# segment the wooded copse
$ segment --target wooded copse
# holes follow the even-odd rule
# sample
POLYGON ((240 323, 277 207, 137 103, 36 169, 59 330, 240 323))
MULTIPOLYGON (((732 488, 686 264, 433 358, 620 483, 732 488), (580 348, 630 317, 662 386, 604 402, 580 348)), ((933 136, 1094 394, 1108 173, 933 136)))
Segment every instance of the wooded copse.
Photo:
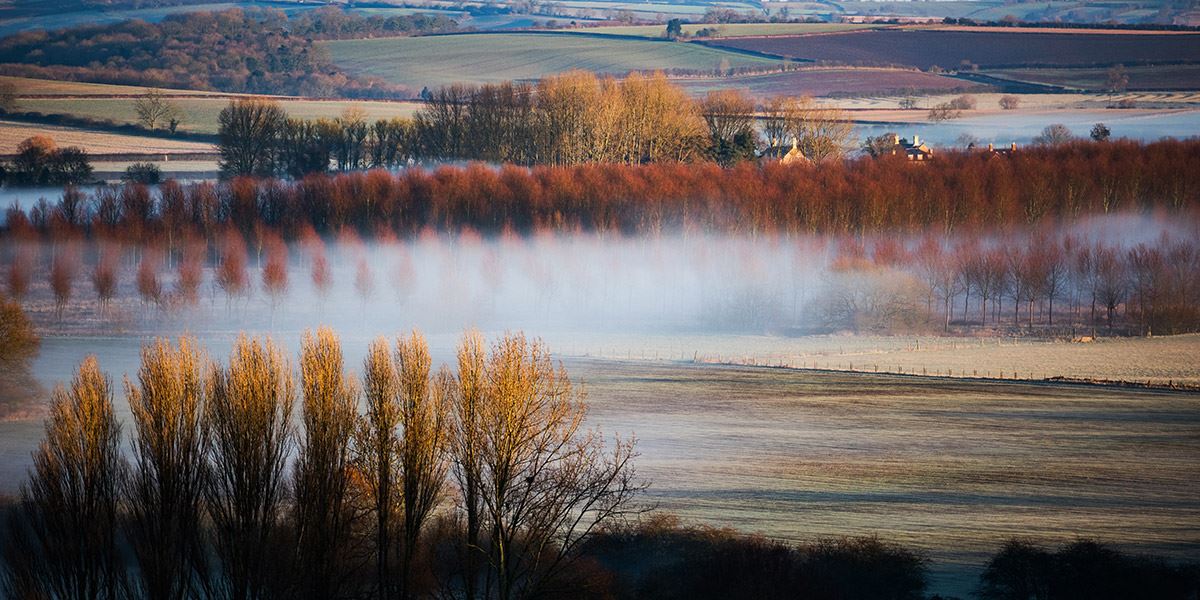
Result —
POLYGON ((124 433, 114 414, 112 383, 93 356, 84 361, 70 385, 54 391, 44 444, 36 451, 30 480, 8 520, 1 578, 7 597, 152 598, 207 597, 408 598, 447 595, 472 598, 529 598, 571 582, 587 587, 574 570, 580 548, 598 528, 640 513, 632 440, 609 442, 583 427, 586 408, 582 394, 539 342, 507 334, 489 348, 478 334, 465 334, 459 350, 457 372, 434 370, 421 334, 372 342, 360 381, 345 371, 339 340, 330 329, 304 334, 297 373, 283 351, 270 340, 239 338, 225 366, 215 364, 193 340, 158 340, 143 347, 140 371, 124 385, 133 420, 131 457, 122 454, 124 433))
POLYGON ((722 90, 695 101, 660 73, 652 75, 632 74, 622 79, 577 71, 543 79, 535 84, 511 82, 478 86, 452 85, 426 93, 424 106, 411 118, 367 122, 362 111, 349 110, 338 119, 291 120, 276 102, 256 98, 233 101, 220 115, 220 142, 223 172, 228 175, 286 175, 295 177, 327 171, 333 163, 338 170, 397 167, 424 160, 468 160, 525 165, 625 164, 714 161, 726 166, 755 158, 763 148, 789 146, 794 139, 807 156, 818 160, 839 157, 852 148, 852 125, 839 110, 819 106, 812 98, 776 99, 762 107, 740 92, 722 90), (764 140, 755 130, 759 110, 765 115, 764 140))

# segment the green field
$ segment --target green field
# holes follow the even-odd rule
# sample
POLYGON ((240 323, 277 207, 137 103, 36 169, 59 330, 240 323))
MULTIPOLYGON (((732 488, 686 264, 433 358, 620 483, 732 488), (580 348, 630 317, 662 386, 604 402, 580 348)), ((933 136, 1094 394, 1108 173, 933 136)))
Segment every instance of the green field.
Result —
MULTIPOLYGON (((137 121, 133 106, 134 100, 130 98, 29 98, 19 100, 19 110, 41 112, 47 114, 64 114, 111 121, 118 124, 133 124, 137 121)), ((415 102, 377 102, 346 100, 327 101, 321 100, 285 100, 279 101, 283 108, 292 117, 311 119, 322 117, 338 117, 346 108, 355 107, 363 109, 370 120, 395 117, 410 117, 419 105, 415 102)), ((200 98, 186 97, 175 100, 185 114, 181 127, 182 131, 197 133, 216 133, 218 113, 231 101, 225 98, 200 98)))
MULTIPOLYGON (((135 124, 137 120, 134 108, 135 97, 144 93, 146 89, 140 87, 54 81, 0 76, 0 80, 15 83, 18 96, 17 111, 82 117, 120 124, 135 124)), ((320 100, 280 98, 279 102, 290 116, 307 119, 339 116, 346 108, 355 107, 363 109, 369 119, 408 117, 420 106, 418 102, 400 102, 341 100, 320 100)), ((194 133, 216 133, 218 115, 234 95, 174 90, 162 90, 164 94, 174 96, 173 101, 184 111, 184 119, 180 127, 182 131, 194 133)))
POLYGON ((600 0, 566 0, 556 3, 569 10, 626 11, 645 16, 661 15, 675 17, 698 16, 702 15, 711 7, 716 6, 744 12, 759 12, 758 8, 748 3, 726 2, 696 3, 679 3, 621 2, 611 2, 600 0))
POLYGON ((769 66, 777 61, 686 43, 613 39, 567 34, 497 34, 436 36, 326 42, 326 46, 339 66, 353 74, 377 77, 417 89, 455 83, 482 83, 512 80, 531 80, 575 69, 617 74, 640 70, 669 70, 676 69, 709 70, 732 67, 769 66))
MULTIPOLYGON (((717 25, 696 23, 683 25, 683 32, 688 35, 694 35, 701 29, 718 29, 720 37, 779 35, 796 35, 847 31, 859 29, 877 28, 879 25, 863 24, 821 23, 750 23, 717 25)), ((665 33, 665 25, 642 25, 634 26, 594 27, 569 31, 606 35, 636 36, 650 38, 662 38, 665 33)))

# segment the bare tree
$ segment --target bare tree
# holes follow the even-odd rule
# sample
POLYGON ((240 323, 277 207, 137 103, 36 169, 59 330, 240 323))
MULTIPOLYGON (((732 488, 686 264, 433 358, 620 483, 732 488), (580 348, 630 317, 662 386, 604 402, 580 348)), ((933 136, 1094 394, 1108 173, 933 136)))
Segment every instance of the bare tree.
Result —
POLYGON ((221 596, 239 600, 252 600, 268 597, 281 548, 276 547, 286 485, 285 464, 292 444, 291 413, 295 397, 295 386, 288 362, 281 351, 269 340, 250 339, 243 336, 235 344, 228 367, 214 370, 208 382, 209 398, 205 406, 204 426, 209 436, 207 502, 214 529, 216 553, 221 565, 221 576, 217 584, 221 596))
POLYGON ((279 302, 288 289, 288 246, 277 233, 271 232, 267 237, 265 242, 266 258, 261 274, 263 289, 267 294, 270 301, 272 329, 274 322, 274 314, 279 302))
POLYGON ((1052 124, 1045 127, 1039 135, 1033 138, 1033 143, 1041 145, 1056 146, 1065 144, 1075 139, 1074 135, 1064 124, 1052 124))
POLYGON ((119 249, 115 247, 102 247, 92 273, 92 281, 100 306, 101 312, 105 311, 116 293, 118 284, 119 263, 120 253, 119 249))
POLYGON ((464 594, 468 600, 472 600, 477 596, 481 561, 484 557, 481 543, 482 509, 480 497, 482 482, 482 447, 481 408, 485 391, 487 366, 486 351, 483 338, 478 332, 468 332, 463 338, 458 350, 458 376, 456 393, 452 405, 453 416, 450 451, 453 458, 451 471, 459 489, 459 508, 465 518, 465 542, 462 554, 464 594))
POLYGON ((231 176, 248 175, 272 175, 275 170, 279 135, 286 121, 286 114, 277 102, 258 98, 245 98, 231 101, 219 114, 219 148, 221 156, 220 167, 223 174, 231 176))
POLYGON ((80 366, 69 388, 59 386, 53 394, 43 442, 33 454, 33 471, 28 485, 22 488, 20 506, 11 513, 3 560, 5 596, 12 598, 83 598, 107 600, 126 596, 117 544, 117 514, 120 491, 126 467, 120 453, 121 429, 113 410, 110 380, 101 371, 95 356, 88 356, 80 366))
POLYGON ((294 471, 296 531, 300 589, 305 597, 320 599, 341 597, 346 580, 353 574, 348 561, 350 552, 353 514, 347 473, 351 465, 350 443, 356 421, 357 389, 344 372, 341 348, 336 334, 328 328, 320 328, 316 333, 306 332, 303 338, 300 361, 301 387, 303 395, 302 419, 304 428, 294 471))
POLYGON ((401 598, 410 598, 413 559, 417 551, 422 528, 441 498, 446 479, 447 464, 445 455, 448 399, 453 392, 453 377, 445 372, 440 372, 435 380, 430 377, 431 360, 426 342, 419 333, 413 332, 408 339, 398 339, 396 351, 400 389, 401 422, 402 430, 399 453, 403 503, 403 529, 401 598))
POLYGON ((55 298, 55 307, 56 315, 61 318, 63 311, 71 298, 73 290, 73 282, 76 276, 79 262, 79 254, 78 247, 73 243, 67 243, 56 252, 51 264, 50 279, 50 286, 55 298))
POLYGON ((1124 301, 1129 289, 1128 276, 1125 263, 1114 249, 1106 247, 1098 247, 1095 253, 1095 258, 1097 278, 1097 295, 1102 305, 1106 308, 1107 324, 1110 332, 1113 326, 1116 307, 1124 301))
POLYGON ((139 124, 148 129, 156 129, 162 126, 167 126, 173 133, 182 119, 182 111, 178 105, 157 89, 147 89, 144 94, 134 100, 134 108, 139 124))
POLYGON ((402 418, 399 400, 399 380, 387 341, 381 338, 371 343, 363 368, 363 390, 366 403, 366 413, 360 418, 355 435, 355 463, 363 481, 370 508, 375 518, 374 537, 374 552, 376 559, 377 595, 384 600, 391 597, 392 581, 391 565, 392 537, 396 526, 394 515, 398 512, 402 498, 399 483, 399 447, 398 428, 402 418))
MULTIPOLYGON (((610 452, 598 432, 581 430, 586 410, 583 394, 574 390, 564 370, 554 367, 542 344, 527 342, 523 336, 509 335, 497 342, 488 358, 476 424, 478 430, 479 505, 488 536, 486 550, 491 581, 495 582, 495 597, 505 600, 535 596, 549 585, 578 555, 579 546, 598 526, 632 512, 632 501, 643 486, 637 483, 631 462, 634 455, 634 443, 618 441, 610 452)), ((456 455, 456 462, 468 458, 456 455)))
POLYGON ((854 125, 841 109, 822 106, 810 97, 806 96, 794 101, 794 106, 788 110, 789 118, 788 128, 790 134, 797 142, 800 149, 806 157, 816 161, 839 158, 850 148, 854 133, 854 125))
POLYGON ((136 274, 136 282, 139 293, 144 303, 158 305, 163 301, 163 293, 158 272, 163 258, 156 248, 147 248, 143 250, 136 274))
POLYGON ((176 347, 161 339, 143 347, 137 385, 126 379, 126 393, 137 435, 132 447, 133 469, 124 493, 128 510, 129 540, 137 561, 136 588, 140 596, 153 600, 184 600, 195 597, 203 588, 203 577, 207 574, 205 549, 201 529, 204 493, 206 440, 201 426, 205 401, 204 377, 211 366, 193 339, 182 338, 176 347))

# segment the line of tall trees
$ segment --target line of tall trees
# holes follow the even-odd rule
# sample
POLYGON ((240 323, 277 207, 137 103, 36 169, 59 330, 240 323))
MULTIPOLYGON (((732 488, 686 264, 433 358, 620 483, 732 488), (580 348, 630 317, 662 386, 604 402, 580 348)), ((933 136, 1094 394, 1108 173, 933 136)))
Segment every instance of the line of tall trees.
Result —
POLYGON ((1025 149, 1008 158, 969 152, 941 152, 936 165, 917 167, 900 157, 863 158, 811 165, 743 164, 727 169, 711 164, 658 163, 643 165, 588 164, 568 166, 444 166, 431 171, 415 168, 396 173, 380 171, 308 176, 298 181, 240 178, 217 184, 165 182, 156 192, 137 185, 101 188, 89 195, 69 188, 57 203, 41 202, 27 211, 9 208, 4 230, 42 235, 79 234, 136 241, 190 230, 208 239, 228 225, 247 233, 260 223, 293 240, 308 227, 323 235, 349 227, 368 237, 384 230, 404 238, 429 227, 454 231, 468 227, 489 236, 510 229, 522 234, 545 229, 652 233, 672 230, 753 233, 822 233, 863 235, 886 232, 958 232, 1074 221, 1091 215, 1163 211, 1187 215, 1200 206, 1200 182, 1191 174, 1200 170, 1200 140, 1168 140, 1146 143, 1123 141, 1083 142, 1025 149))
POLYGON ((599 528, 641 510, 634 502, 644 486, 634 478, 632 440, 607 445, 599 432, 584 430, 584 398, 542 345, 518 335, 504 335, 489 349, 478 334, 466 334, 459 348, 457 372, 432 369, 428 348, 420 334, 372 342, 359 379, 346 372, 338 339, 328 328, 304 334, 297 369, 271 340, 239 338, 225 365, 216 364, 190 339, 144 345, 140 371, 123 385, 134 427, 127 437, 114 411, 114 387, 94 356, 83 361, 70 385, 55 390, 45 433, 18 505, 9 511, 0 572, 6 598, 345 598, 529 598, 574 585, 587 594, 589 582, 574 575, 580 549, 599 528), (128 459, 121 449, 127 439, 132 446, 128 459))
POLYGON ((696 101, 662 75, 633 74, 621 79, 577 71, 543 79, 535 84, 511 82, 478 86, 452 85, 426 93, 424 105, 411 120, 397 119, 367 123, 360 112, 349 112, 339 119, 310 122, 289 119, 278 103, 256 98, 233 101, 220 115, 220 145, 225 175, 284 175, 295 177, 328 170, 335 163, 338 170, 378 167, 391 168, 417 160, 468 160, 525 165, 627 164, 713 161, 726 166, 756 158, 762 149, 787 146, 796 140, 806 155, 817 160, 839 157, 851 148, 852 125, 839 110, 820 107, 811 98, 774 100, 764 107, 765 139, 759 136, 756 125, 758 107, 753 99, 738 91, 718 91, 696 101))
POLYGON ((369 122, 361 109, 349 108, 336 119, 325 118, 310 120, 290 118, 277 102, 254 98, 234 101, 219 114, 219 137, 220 167, 223 174, 266 177, 276 175, 299 178, 309 174, 326 172, 332 167, 340 171, 373 168, 395 169, 415 159, 414 128, 411 120, 396 118, 369 122))

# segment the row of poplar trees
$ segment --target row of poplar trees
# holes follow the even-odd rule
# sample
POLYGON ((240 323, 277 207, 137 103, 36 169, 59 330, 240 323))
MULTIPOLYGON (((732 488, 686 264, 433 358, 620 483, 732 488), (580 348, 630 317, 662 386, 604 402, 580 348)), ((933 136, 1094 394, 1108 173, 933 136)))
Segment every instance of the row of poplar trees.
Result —
POLYGON ((9 598, 339 598, 522 598, 536 596, 568 577, 581 546, 596 528, 635 510, 635 496, 645 487, 634 480, 632 441, 607 445, 597 432, 584 430, 585 399, 540 343, 511 334, 487 349, 479 334, 466 334, 459 348, 457 374, 445 367, 433 373, 427 344, 417 332, 392 344, 381 338, 370 344, 360 381, 345 371, 339 339, 327 328, 303 336, 297 379, 285 354, 270 341, 240 337, 224 367, 211 362, 193 340, 157 341, 143 347, 140 371, 123 385, 134 425, 127 457, 122 451, 123 433, 112 399, 112 385, 93 356, 83 363, 69 386, 56 389, 43 440, 18 505, 10 510, 3 556, 3 590, 9 598), (300 406, 299 424, 293 421, 293 403, 300 406))

